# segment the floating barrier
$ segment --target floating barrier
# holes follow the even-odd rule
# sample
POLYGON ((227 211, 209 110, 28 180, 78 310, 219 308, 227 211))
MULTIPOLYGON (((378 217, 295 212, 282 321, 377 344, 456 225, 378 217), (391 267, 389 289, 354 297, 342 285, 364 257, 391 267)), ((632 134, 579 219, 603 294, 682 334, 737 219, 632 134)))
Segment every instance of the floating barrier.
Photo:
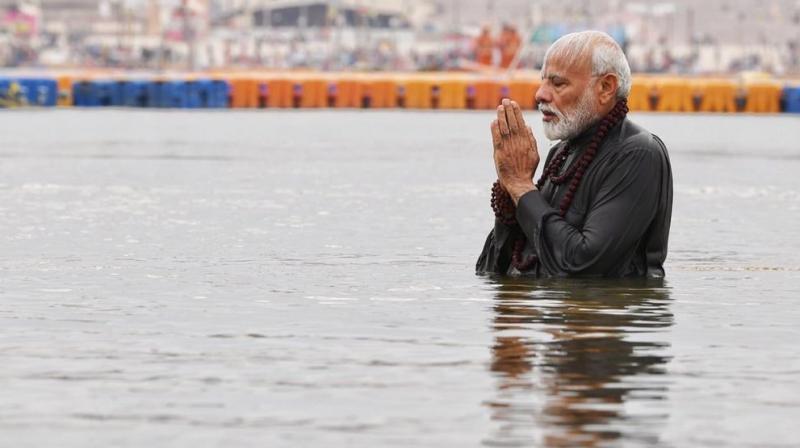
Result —
POLYGON ((433 106, 433 83, 427 79, 420 79, 418 80, 407 80, 403 81, 402 96, 401 106, 410 109, 431 109, 433 106))
POLYGON ((497 107, 502 99, 501 83, 494 81, 480 81, 474 83, 474 91, 473 108, 478 109, 493 109, 497 107))
POLYGON ((438 102, 436 102, 436 107, 443 109, 467 109, 467 84, 464 80, 442 81, 438 86, 438 102))
POLYGON ((57 78, 57 86, 58 92, 57 101, 57 105, 63 107, 73 106, 72 83, 72 79, 67 76, 61 76, 57 78))
POLYGON ((285 79, 274 79, 266 82, 266 106, 272 108, 290 108, 294 106, 295 87, 292 81, 285 79))
MULTIPOLYGON (((322 74, 294 73, 232 74, 219 73, 207 77, 130 79, 114 77, 98 78, 64 75, 56 77, 0 77, 0 95, 13 94, 19 105, 42 106, 180 108, 338 108, 475 109, 488 110, 496 108, 503 97, 512 97, 526 110, 536 109, 535 94, 542 82, 536 77, 518 77, 507 80, 463 73, 387 74, 322 74)), ((759 113, 800 112, 800 86, 784 84, 765 78, 736 80, 650 76, 634 76, 628 101, 630 110, 677 113, 732 113, 736 112, 759 113)))
POLYGON ((74 81, 68 78, 60 78, 56 88, 58 105, 84 107, 136 107, 159 108, 225 108, 229 106, 229 85, 225 81, 205 79, 195 80, 119 80, 103 79, 74 81))
POLYGON ((147 105, 146 107, 154 108, 158 108, 162 107, 166 104, 163 85, 163 81, 147 82, 146 84, 147 90, 146 88, 147 93, 145 99, 147 105))
POLYGON ((321 79, 307 79, 300 82, 297 94, 300 98, 300 107, 307 108, 323 108, 328 106, 328 83, 321 79))
POLYGON ((398 86, 394 80, 379 80, 377 81, 367 81, 365 90, 366 98, 365 103, 371 108, 394 108, 398 106, 398 86))
POLYGON ((800 113, 800 86, 796 86, 792 87, 785 87, 783 91, 784 105, 784 111, 791 113, 800 113))
POLYGON ((259 96, 260 92, 259 82, 255 79, 235 79, 230 82, 231 89, 230 100, 230 107, 235 108, 256 108, 260 106, 259 96))
POLYGON ((663 79, 651 84, 651 91, 656 103, 655 110, 659 112, 694 112, 697 108, 694 101, 696 88, 694 84, 686 82, 680 79, 663 79))
POLYGON ((73 84, 72 89, 73 105, 80 107, 97 107, 122 106, 122 94, 123 88, 122 84, 115 81, 107 80, 96 80, 94 81, 81 81, 73 84))
POLYGON ((628 98, 628 106, 631 111, 649 111, 653 110, 653 102, 650 98, 655 98, 655 88, 654 83, 649 79, 638 79, 634 78, 631 87, 628 98))
POLYGON ((95 81, 90 84, 88 92, 89 92, 89 106, 117 107, 122 106, 122 95, 123 87, 122 83, 114 81, 95 81))
POLYGON ((193 81, 188 83, 187 104, 187 108, 223 108, 228 107, 229 85, 225 81, 217 80, 202 79, 193 81))
POLYGON ((536 108, 536 104, 535 95, 540 85, 540 81, 527 81, 517 80, 509 82, 509 95, 517 101, 522 109, 532 110, 536 108))
POLYGON ((746 86, 745 112, 754 113, 780 113, 780 103, 782 90, 780 84, 765 82, 751 83, 746 86))
POLYGON ((699 95, 701 99, 699 109, 700 112, 738 112, 736 101, 737 91, 736 84, 730 81, 718 80, 699 81, 698 85, 699 95))
POLYGON ((50 107, 57 105, 58 95, 58 84, 55 79, 43 78, 30 78, 0 77, 0 96, 6 99, 13 99, 12 103, 21 106, 25 105, 50 107))
POLYGON ((189 106, 188 83, 184 81, 169 81, 162 84, 162 107, 169 108, 188 108, 189 106))
POLYGON ((148 107, 150 95, 148 83, 143 81, 131 81, 124 83, 123 87, 122 102, 125 107, 148 107))
POLYGON ((328 104, 332 103, 337 108, 360 108, 365 107, 364 101, 367 96, 366 87, 365 83, 360 80, 354 80, 342 79, 330 83, 328 87, 328 104))
POLYGON ((33 104, 39 106, 54 106, 57 104, 58 94, 58 85, 56 79, 36 79, 27 83, 23 80, 23 87, 26 91, 29 104, 33 104))

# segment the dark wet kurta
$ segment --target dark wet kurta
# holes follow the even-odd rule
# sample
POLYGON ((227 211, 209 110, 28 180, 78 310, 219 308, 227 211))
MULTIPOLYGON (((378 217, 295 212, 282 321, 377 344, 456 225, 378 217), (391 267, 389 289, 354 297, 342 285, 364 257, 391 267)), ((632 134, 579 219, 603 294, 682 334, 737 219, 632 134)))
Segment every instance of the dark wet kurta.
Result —
MULTIPOLYGON (((653 134, 625 119, 608 134, 586 172, 565 217, 560 217, 557 206, 568 189, 569 182, 557 186, 548 180, 540 191, 532 191, 520 197, 516 214, 517 224, 510 226, 496 220, 476 265, 476 272, 533 276, 663 277, 672 209, 672 178, 670 162, 665 144, 653 134), (523 236, 527 239, 522 258, 536 255, 539 260, 530 270, 521 273, 510 265, 514 242, 523 236)), ((546 163, 566 144, 572 145, 573 151, 562 170, 580 158, 595 130, 591 128, 571 141, 558 143, 548 154, 546 163)))

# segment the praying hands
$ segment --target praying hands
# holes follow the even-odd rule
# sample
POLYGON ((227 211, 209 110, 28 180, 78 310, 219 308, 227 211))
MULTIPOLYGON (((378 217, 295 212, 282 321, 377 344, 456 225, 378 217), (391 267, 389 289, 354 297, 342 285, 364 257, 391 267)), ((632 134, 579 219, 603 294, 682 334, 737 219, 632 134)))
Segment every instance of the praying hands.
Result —
POLYGON ((503 99, 502 103, 497 109, 497 119, 492 122, 491 127, 494 151, 494 160, 499 182, 508 193, 516 205, 521 196, 534 189, 533 177, 540 160, 536 142, 530 127, 525 124, 519 105, 514 101, 503 99))

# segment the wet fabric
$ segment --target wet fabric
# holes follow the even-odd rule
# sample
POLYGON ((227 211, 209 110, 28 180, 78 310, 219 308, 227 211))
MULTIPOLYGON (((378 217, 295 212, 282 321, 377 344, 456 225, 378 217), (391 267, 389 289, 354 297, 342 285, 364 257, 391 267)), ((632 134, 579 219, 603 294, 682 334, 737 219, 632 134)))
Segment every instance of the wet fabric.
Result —
MULTIPOLYGON (((531 191, 522 196, 517 205, 516 224, 508 225, 496 220, 477 262, 476 271, 482 274, 488 273, 545 277, 579 276, 602 277, 663 277, 670 225, 673 195, 671 167, 666 147, 658 137, 626 119, 610 131, 584 175, 566 216, 560 217, 557 206, 569 188, 569 181, 557 186, 548 179, 540 190, 531 191), (527 240, 522 254, 524 259, 535 255, 539 260, 528 271, 520 272, 511 265, 514 242, 523 237, 527 240)), ((563 167, 562 173, 581 157, 596 129, 590 128, 575 139, 555 145, 548 155, 545 164, 567 144, 573 151, 563 167)))

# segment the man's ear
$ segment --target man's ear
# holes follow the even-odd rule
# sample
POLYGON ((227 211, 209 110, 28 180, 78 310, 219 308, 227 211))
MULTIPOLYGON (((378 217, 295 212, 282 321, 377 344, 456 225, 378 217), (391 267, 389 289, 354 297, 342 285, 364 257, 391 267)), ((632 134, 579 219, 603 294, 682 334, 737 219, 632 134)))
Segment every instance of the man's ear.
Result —
POLYGON ((599 78, 596 85, 597 87, 597 98, 602 105, 605 105, 615 100, 617 91, 619 86, 619 81, 616 75, 608 73, 599 78))

